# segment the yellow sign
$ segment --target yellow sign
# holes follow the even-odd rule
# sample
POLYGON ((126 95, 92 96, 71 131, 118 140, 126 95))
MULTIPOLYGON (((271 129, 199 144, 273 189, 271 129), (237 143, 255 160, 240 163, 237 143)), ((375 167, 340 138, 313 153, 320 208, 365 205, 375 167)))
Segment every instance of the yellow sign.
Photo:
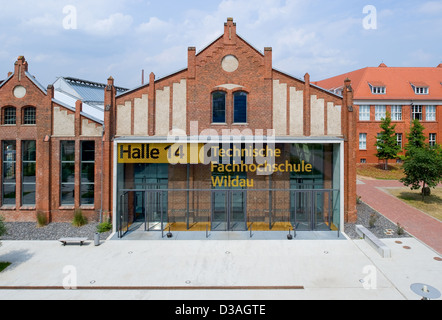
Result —
POLYGON ((199 159, 199 151, 205 146, 202 144, 189 144, 171 143, 167 144, 145 143, 134 144, 118 144, 117 148, 118 158, 118 163, 155 163, 186 164, 188 163, 193 164, 198 164, 202 162, 199 159))

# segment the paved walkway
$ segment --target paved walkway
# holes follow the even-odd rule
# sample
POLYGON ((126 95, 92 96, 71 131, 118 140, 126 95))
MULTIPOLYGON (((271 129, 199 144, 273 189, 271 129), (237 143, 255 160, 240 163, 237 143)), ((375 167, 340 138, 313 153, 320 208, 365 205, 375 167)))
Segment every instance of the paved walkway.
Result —
POLYGON ((442 222, 426 214, 419 210, 412 207, 381 189, 381 188, 404 187, 399 181, 371 180, 366 180, 360 179, 357 188, 357 194, 361 196, 361 200, 393 222, 398 223, 405 228, 406 231, 442 255, 442 222))

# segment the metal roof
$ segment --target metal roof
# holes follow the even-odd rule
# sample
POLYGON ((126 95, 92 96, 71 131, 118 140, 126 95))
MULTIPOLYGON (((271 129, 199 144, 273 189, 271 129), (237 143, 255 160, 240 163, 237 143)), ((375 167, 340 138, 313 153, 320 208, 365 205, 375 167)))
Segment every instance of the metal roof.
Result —
MULTIPOLYGON (((81 100, 83 104, 82 107, 82 115, 87 117, 90 119, 103 124, 104 116, 104 92, 107 85, 86 80, 68 77, 59 77, 54 84, 54 99, 53 101, 65 107, 69 107, 71 110, 75 110, 77 100, 81 100)), ((123 92, 128 89, 117 87, 117 92, 123 92)))
MULTIPOLYGON (((74 90, 82 97, 83 102, 88 102, 92 104, 100 104, 104 103, 104 90, 107 85, 105 84, 75 78, 69 77, 63 77, 64 80, 69 83, 74 90)), ((115 87, 117 92, 117 94, 122 93, 128 91, 128 89, 119 87, 115 87)))

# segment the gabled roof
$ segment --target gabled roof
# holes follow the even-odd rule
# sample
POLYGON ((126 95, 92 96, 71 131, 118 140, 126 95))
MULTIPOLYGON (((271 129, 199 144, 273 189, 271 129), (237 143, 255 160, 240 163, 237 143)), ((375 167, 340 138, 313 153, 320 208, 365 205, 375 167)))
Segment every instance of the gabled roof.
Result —
POLYGON ((47 95, 47 92, 45 88, 38 82, 36 78, 27 71, 25 71, 25 74, 29 80, 35 84, 43 93, 47 95))
POLYGON ((347 78, 351 79, 354 92, 354 100, 442 100, 442 67, 388 67, 382 64, 378 67, 369 67, 357 70, 320 81, 314 82, 317 85, 330 90, 338 88, 342 86, 343 81, 347 78), (413 86, 423 86, 429 88, 429 94, 419 95, 414 92, 413 86), (386 90, 386 94, 373 94, 371 90, 370 86, 385 86, 386 90))
POLYGON ((2 81, 0 81, 0 88, 4 85, 12 78, 14 74, 12 73, 8 78, 2 81))

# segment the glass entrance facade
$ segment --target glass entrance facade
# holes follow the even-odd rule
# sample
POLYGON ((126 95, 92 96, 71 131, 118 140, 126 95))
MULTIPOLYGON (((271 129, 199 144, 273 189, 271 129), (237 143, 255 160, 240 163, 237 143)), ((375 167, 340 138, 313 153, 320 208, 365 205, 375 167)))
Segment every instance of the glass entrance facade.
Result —
MULTIPOLYGON (((249 161, 244 157, 246 146, 239 144, 238 149, 244 151, 237 161, 220 158, 207 164, 135 163, 119 162, 117 166, 117 193, 116 197, 117 219, 116 224, 121 236, 132 228, 140 228, 143 224, 145 231, 165 230, 184 231, 245 231, 249 230, 276 231, 298 230, 307 231, 322 231, 341 230, 341 143, 277 143, 274 148, 280 152, 272 164, 249 161), (264 166, 271 169, 271 174, 260 171, 264 166)), ((144 148, 149 151, 149 145, 144 148)))

